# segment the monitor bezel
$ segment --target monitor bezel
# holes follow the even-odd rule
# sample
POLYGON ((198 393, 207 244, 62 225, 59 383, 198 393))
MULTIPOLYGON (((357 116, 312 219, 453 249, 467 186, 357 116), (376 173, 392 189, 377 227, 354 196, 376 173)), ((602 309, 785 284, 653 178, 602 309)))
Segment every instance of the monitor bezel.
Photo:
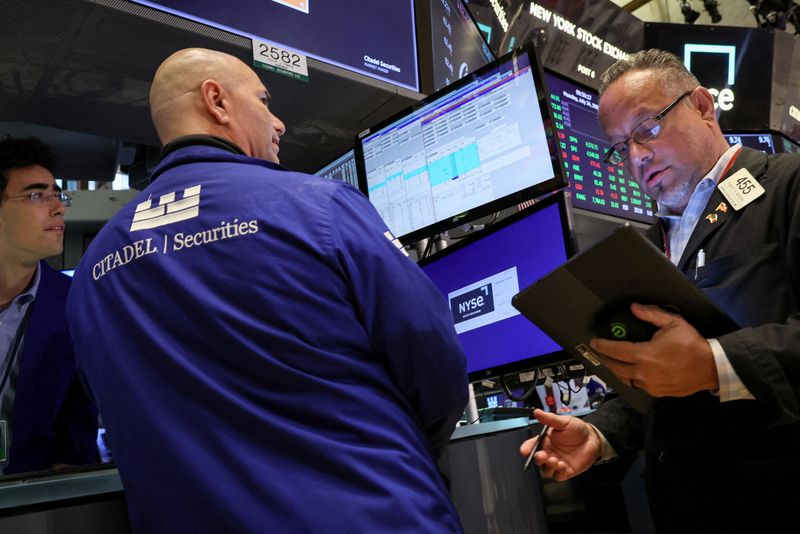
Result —
MULTIPOLYGON (((533 205, 518 211, 479 231, 462 239, 457 242, 430 256, 423 258, 418 261, 420 268, 444 258, 513 224, 556 204, 558 208, 567 260, 576 254, 577 249, 569 211, 570 207, 565 192, 561 190, 536 201, 533 205)), ((492 378, 575 360, 564 350, 537 355, 489 368, 472 371, 468 373, 468 377, 471 382, 479 380, 492 378)))
MULTIPOLYGON (((526 55, 531 68, 539 102, 540 113, 545 128, 555 129, 549 102, 549 94, 545 85, 543 69, 531 43, 517 48, 423 99, 358 134, 355 141, 355 157, 360 190, 369 198, 363 148, 362 142, 364 138, 397 122, 426 106, 454 92, 458 91, 476 79, 495 69, 502 64, 513 61, 520 55, 526 55)), ((555 146, 549 144, 550 161, 554 176, 549 179, 488 203, 477 206, 452 217, 439 221, 405 234, 396 236, 403 244, 410 244, 423 238, 438 234, 468 221, 494 213, 527 200, 534 199, 564 188, 568 185, 562 170, 562 163, 555 146)))
MULTIPOLYGON (((625 221, 650 226, 656 222, 657 218, 655 214, 657 208, 655 200, 651 198, 654 213, 650 220, 646 221, 630 216, 626 216, 623 214, 613 214, 581 206, 571 205, 574 209, 589 213, 611 217, 625 221)), ((588 91, 599 96, 599 91, 584 83, 577 81, 562 73, 550 67, 543 67, 544 73, 576 86, 582 90, 588 91)), ((565 178, 567 181, 567 189, 570 193, 570 203, 572 203, 572 190, 569 186, 569 179, 565 178)), ((627 169, 627 179, 636 181, 627 169)), ((559 159, 562 165, 564 164, 561 155, 561 151, 557 150, 559 159)), ((550 94, 550 88, 545 77, 544 82, 547 88, 548 94, 550 94)))

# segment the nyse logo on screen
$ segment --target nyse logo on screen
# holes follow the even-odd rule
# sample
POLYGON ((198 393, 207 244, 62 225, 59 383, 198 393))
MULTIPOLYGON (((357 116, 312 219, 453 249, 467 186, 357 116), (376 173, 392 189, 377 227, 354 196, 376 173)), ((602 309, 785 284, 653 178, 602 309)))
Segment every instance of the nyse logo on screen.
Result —
POLYGON ((480 287, 454 297, 450 301, 451 312, 455 323, 459 323, 494 311, 494 301, 492 287, 491 283, 480 287))
POLYGON ((731 87, 735 84, 736 72, 736 45, 720 45, 685 43, 683 62, 687 69, 698 77, 702 83, 707 86, 714 99, 714 108, 723 111, 728 111, 734 108, 735 95, 731 87), (723 89, 716 89, 714 85, 724 85, 723 89))

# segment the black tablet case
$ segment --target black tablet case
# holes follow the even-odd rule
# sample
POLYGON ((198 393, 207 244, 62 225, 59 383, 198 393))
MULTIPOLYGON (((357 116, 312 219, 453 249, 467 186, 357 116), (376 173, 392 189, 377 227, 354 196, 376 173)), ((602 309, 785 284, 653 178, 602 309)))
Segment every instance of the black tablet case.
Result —
POLYGON ((655 401, 649 394, 622 381, 602 365, 589 345, 591 338, 608 337, 609 321, 612 317, 634 332, 645 330, 628 311, 631 302, 658 305, 681 315, 706 338, 716 337, 738 329, 737 324, 723 312, 634 227, 626 223, 609 236, 585 251, 573 257, 564 264, 513 297, 512 305, 559 344, 570 354, 585 365, 588 373, 597 375, 624 398, 632 406, 641 412, 647 412, 655 401))

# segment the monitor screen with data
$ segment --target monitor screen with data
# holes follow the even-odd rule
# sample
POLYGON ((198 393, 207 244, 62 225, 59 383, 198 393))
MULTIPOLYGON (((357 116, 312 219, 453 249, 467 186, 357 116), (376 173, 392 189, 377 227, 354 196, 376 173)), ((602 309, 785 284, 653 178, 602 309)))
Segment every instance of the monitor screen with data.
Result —
POLYGON ((467 238, 420 262, 421 267, 443 294, 450 307, 456 329, 467 357, 467 369, 471 380, 501 375, 569 359, 559 346, 511 305, 511 298, 517 293, 564 263, 573 252, 564 193, 560 192, 467 238))
POLYGON ((552 123, 539 67, 531 48, 516 50, 452 84, 397 115, 360 134, 355 148, 362 188, 394 234, 407 243, 534 197, 553 191, 565 185, 552 141, 552 123))
POLYGON ((746 133, 724 132, 726 139, 730 145, 740 144, 743 146, 764 152, 768 154, 773 154, 777 151, 771 133, 746 133))
POLYGON ((654 222, 655 203, 643 192, 628 171, 622 165, 614 166, 603 162, 605 152, 609 146, 598 119, 598 95, 594 90, 584 87, 548 71, 545 76, 554 118, 557 141, 571 193, 573 207, 650 224, 654 222))
POLYGON ((431 16, 431 29, 433 84, 436 90, 441 89, 496 58, 484 40, 476 24, 462 0, 434 0, 430 2, 431 16))
POLYGON ((358 181, 357 172, 354 155, 354 151, 351 149, 321 169, 313 174, 335 180, 343 181, 349 183, 358 189, 358 181))

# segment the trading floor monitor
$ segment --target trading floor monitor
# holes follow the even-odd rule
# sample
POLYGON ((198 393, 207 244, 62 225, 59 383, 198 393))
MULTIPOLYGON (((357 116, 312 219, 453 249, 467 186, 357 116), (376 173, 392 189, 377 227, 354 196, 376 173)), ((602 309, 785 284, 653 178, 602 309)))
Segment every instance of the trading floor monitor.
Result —
POLYGON ((726 139, 730 145, 740 144, 743 146, 764 152, 768 154, 773 154, 777 151, 771 133, 744 133, 724 132, 726 139))
POLYGON ((649 224, 654 222, 655 203, 644 193, 623 165, 610 165, 603 161, 605 152, 609 146, 605 135, 601 128, 598 116, 598 97, 597 92, 554 73, 547 71, 545 77, 555 123, 556 141, 563 162, 565 175, 569 181, 572 207, 649 224))
POLYGON ((361 186, 394 235, 407 243, 538 196, 554 191, 566 185, 552 141, 552 122, 540 68, 531 46, 507 54, 437 92, 395 116, 361 133, 356 144, 356 156, 361 186))
POLYGON ((467 356, 467 370, 472 381, 501 375, 570 359, 555 342, 512 307, 511 300, 514 295, 565 262, 574 253, 564 192, 559 192, 467 238, 420 262, 421 267, 443 294, 450 307, 456 329, 467 356))
POLYGON ((346 182, 358 188, 358 181, 355 161, 354 156, 354 151, 351 149, 321 169, 313 174, 327 178, 346 182))

